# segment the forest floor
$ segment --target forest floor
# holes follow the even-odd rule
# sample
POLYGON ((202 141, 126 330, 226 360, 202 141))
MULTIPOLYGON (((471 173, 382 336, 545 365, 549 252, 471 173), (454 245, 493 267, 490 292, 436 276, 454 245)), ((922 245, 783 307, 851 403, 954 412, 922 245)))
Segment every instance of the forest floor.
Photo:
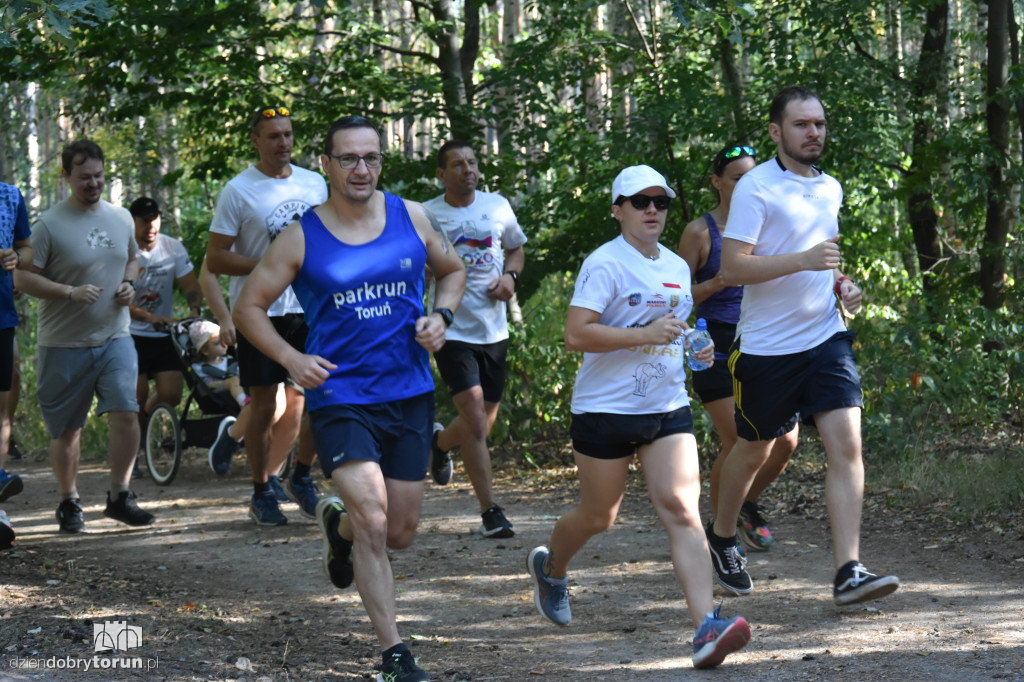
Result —
MULTIPOLYGON (((770 552, 749 554, 755 592, 745 598, 724 598, 723 614, 744 614, 753 629, 750 644, 713 671, 695 671, 691 664, 693 630, 670 561, 666 538, 645 497, 641 474, 633 475, 617 524, 581 550, 571 567, 573 624, 559 629, 537 615, 524 559, 531 547, 547 543, 555 519, 575 502, 577 487, 571 466, 516 471, 508 457, 497 473, 496 488, 517 536, 503 541, 479 537, 477 505, 461 467, 448 488, 427 484, 419 535, 410 548, 392 553, 401 633, 433 680, 768 680, 1024 680, 1024 523, 1018 509, 996 523, 959 524, 941 507, 922 509, 901 505, 901 490, 869 491, 865 503, 862 558, 870 570, 900 575, 904 587, 884 600, 838 609, 831 600, 832 561, 820 468, 797 461, 764 500, 777 542, 770 552)), ((322 573, 320 535, 315 521, 302 517, 293 504, 283 505, 289 526, 260 528, 246 517, 248 485, 243 459, 236 460, 232 473, 219 481, 209 471, 202 453, 192 451, 173 484, 157 488, 149 478, 133 483, 142 506, 159 515, 153 527, 132 530, 102 516, 107 469, 96 459, 84 463, 79 482, 89 532, 73 536, 57 534, 55 482, 46 462, 25 460, 8 467, 24 478, 26 491, 4 503, 18 534, 15 549, 0 553, 0 680, 374 680, 381 656, 356 590, 335 590, 322 573), (93 652, 94 627, 122 623, 141 629, 142 644, 119 655, 93 652)))

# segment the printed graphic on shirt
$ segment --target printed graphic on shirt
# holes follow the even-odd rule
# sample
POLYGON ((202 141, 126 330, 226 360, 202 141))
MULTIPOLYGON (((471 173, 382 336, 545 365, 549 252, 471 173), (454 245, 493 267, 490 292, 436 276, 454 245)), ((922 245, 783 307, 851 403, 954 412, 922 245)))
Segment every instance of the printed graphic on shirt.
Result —
POLYGON ((404 295, 407 290, 407 282, 403 280, 391 281, 393 282, 377 283, 364 282, 362 286, 333 294, 333 301, 337 310, 345 305, 352 306, 359 319, 368 319, 378 317, 390 316, 393 312, 389 299, 404 295))
POLYGON ((463 259, 464 264, 467 269, 489 269, 495 265, 495 256, 492 249, 493 243, 493 236, 491 230, 479 228, 474 221, 468 219, 453 229, 447 230, 447 236, 463 259))
POLYGON ((115 244, 109 237, 106 231, 98 227, 93 227, 89 232, 87 236, 87 243, 90 248, 115 248, 115 244))
POLYGON ((135 304, 144 310, 152 312, 158 309, 162 297, 158 289, 152 286, 153 281, 159 282, 170 273, 173 279, 173 263, 169 262, 140 268, 137 282, 138 294, 135 300, 135 304))
POLYGON ((667 369, 664 364, 642 363, 637 366, 633 374, 635 381, 635 387, 632 395, 646 397, 648 391, 652 382, 662 378, 666 375, 667 369))
POLYGON ((294 222, 297 222, 305 212, 311 208, 310 204, 300 199, 289 199, 278 205, 267 217, 265 223, 270 236, 270 240, 274 241, 284 228, 294 222))

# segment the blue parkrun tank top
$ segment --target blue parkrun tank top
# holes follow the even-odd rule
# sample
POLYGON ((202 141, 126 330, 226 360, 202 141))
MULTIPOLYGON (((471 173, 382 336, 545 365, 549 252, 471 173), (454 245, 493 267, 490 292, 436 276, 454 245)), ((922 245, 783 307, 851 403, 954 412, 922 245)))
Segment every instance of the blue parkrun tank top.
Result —
POLYGON ((434 391, 428 351, 415 341, 415 321, 424 314, 424 272, 426 249, 401 198, 385 193, 386 219, 382 233, 373 241, 358 245, 347 244, 332 235, 312 209, 299 218, 305 240, 304 260, 292 287, 304 311, 309 330, 305 352, 324 357, 338 366, 322 386, 304 392, 309 410, 337 404, 374 404, 401 400, 434 391))
MULTIPOLYGON (((698 305, 695 314, 699 318, 703 318, 709 322, 722 322, 730 324, 737 324, 740 316, 740 310, 743 291, 743 286, 726 288, 713 294, 698 305)), ((714 278, 720 269, 721 261, 722 235, 713 217, 709 213, 704 215, 708 226, 711 245, 707 260, 703 266, 699 269, 696 275, 697 282, 701 283, 714 278)))

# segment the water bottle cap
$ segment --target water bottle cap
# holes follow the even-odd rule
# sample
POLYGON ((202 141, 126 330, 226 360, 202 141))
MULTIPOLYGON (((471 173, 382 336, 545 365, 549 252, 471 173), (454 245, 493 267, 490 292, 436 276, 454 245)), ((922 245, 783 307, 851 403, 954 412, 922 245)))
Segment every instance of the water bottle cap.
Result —
POLYGON ((704 318, 698 318, 696 324, 696 329, 701 330, 706 330, 707 326, 706 322, 704 318))

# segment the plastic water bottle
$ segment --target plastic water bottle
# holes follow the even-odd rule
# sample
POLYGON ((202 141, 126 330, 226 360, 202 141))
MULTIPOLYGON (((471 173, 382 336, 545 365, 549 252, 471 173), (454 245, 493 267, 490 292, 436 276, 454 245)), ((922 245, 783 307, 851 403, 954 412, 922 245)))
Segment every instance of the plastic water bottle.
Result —
POLYGON ((699 318, 696 324, 696 328, 689 333, 688 338, 690 346, 690 352, 687 357, 687 363, 691 370, 696 371, 706 370, 710 367, 710 363, 699 360, 695 355, 696 352, 701 350, 712 344, 711 336, 707 330, 706 322, 704 318, 699 318))

